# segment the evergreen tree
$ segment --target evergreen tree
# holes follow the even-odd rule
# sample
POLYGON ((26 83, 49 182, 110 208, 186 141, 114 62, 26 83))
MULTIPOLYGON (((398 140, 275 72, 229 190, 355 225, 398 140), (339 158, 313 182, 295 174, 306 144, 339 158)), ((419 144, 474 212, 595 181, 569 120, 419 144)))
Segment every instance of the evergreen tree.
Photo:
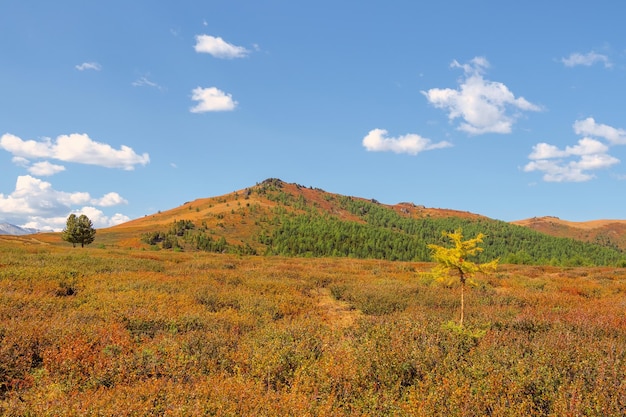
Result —
POLYGON ((78 242, 77 238, 78 220, 77 216, 71 213, 66 222, 66 228, 62 232, 61 236, 63 240, 71 243, 75 247, 78 242))
POLYGON ((70 243, 75 247, 78 242, 83 247, 93 242, 95 238, 96 231, 93 227, 92 221, 85 215, 83 214, 78 217, 74 214, 70 214, 67 220, 65 228, 62 233, 62 239, 70 243))
POLYGON ((78 242, 81 243, 81 247, 90 244, 94 241, 95 237, 96 231, 93 227, 92 221, 84 214, 79 216, 78 221, 78 242))

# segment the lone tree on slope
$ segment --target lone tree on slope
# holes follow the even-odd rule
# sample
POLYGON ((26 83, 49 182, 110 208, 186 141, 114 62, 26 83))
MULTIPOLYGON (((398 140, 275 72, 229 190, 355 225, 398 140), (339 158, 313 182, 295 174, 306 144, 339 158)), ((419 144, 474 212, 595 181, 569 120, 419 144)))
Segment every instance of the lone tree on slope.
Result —
POLYGON ((93 227, 92 221, 85 215, 83 214, 77 217, 75 214, 70 214, 67 220, 65 228, 62 233, 62 239, 70 243, 75 247, 78 242, 83 247, 93 242, 95 238, 96 231, 93 227))
POLYGON ((428 248, 432 250, 431 258, 438 263, 433 271, 440 280, 453 274, 458 274, 461 285, 461 308, 459 325, 462 327, 464 318, 464 294, 466 281, 472 284, 471 277, 478 272, 488 273, 496 270, 499 260, 499 258, 487 263, 479 264, 472 262, 468 258, 475 256, 484 249, 478 246, 486 235, 480 233, 474 238, 463 241, 462 229, 458 229, 454 232, 443 232, 443 236, 449 238, 454 244, 454 248, 449 248, 429 243, 428 248))

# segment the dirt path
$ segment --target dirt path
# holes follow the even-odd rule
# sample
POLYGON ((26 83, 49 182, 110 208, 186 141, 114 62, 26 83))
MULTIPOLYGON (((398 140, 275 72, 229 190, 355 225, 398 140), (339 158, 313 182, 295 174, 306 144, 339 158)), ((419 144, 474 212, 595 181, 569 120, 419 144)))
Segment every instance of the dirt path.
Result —
POLYGON ((353 308, 349 303, 335 299, 328 288, 319 288, 318 293, 319 297, 318 302, 318 306, 322 312, 323 319, 333 327, 342 328, 346 328, 352 325, 356 319, 362 316, 362 312, 353 308))

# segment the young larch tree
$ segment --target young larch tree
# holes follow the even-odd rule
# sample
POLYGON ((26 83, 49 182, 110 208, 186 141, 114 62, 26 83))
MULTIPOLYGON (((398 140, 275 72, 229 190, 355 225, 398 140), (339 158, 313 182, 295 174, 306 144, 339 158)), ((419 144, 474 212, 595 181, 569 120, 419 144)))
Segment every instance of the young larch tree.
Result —
POLYGON ((433 270, 436 277, 440 280, 453 274, 459 276, 461 287, 461 308, 459 324, 462 328, 464 319, 464 299, 465 285, 475 274, 479 272, 488 273, 496 270, 500 259, 496 259, 487 263, 479 264, 472 261, 468 258, 474 257, 484 249, 478 246, 483 240, 486 235, 479 233, 474 239, 463 240, 462 230, 458 229, 453 232, 443 232, 443 236, 449 238, 455 246, 450 248, 429 243, 428 248, 432 251, 431 256, 433 260, 438 263, 433 270))

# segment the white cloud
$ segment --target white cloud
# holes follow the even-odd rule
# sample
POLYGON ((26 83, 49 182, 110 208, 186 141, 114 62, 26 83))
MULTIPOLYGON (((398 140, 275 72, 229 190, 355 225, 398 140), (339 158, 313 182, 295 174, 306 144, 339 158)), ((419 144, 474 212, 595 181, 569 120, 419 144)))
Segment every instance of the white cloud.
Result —
MULTIPOLYGON (((59 230, 63 228, 68 214, 72 211, 74 207, 89 204, 96 206, 107 207, 119 204, 125 204, 126 200, 117 193, 113 192, 107 194, 100 198, 92 198, 88 192, 67 192, 55 190, 51 183, 26 175, 17 177, 15 189, 11 194, 7 195, 0 193, 0 214, 7 219, 14 219, 26 227, 32 227, 42 230, 59 230)), ((92 221, 102 227, 113 225, 112 222, 127 218, 121 214, 117 214, 111 218, 107 218, 100 210, 91 207, 90 210, 95 210, 100 213, 97 218, 98 223, 90 216, 92 221)))
POLYGON ((150 80, 145 76, 143 76, 136 80, 136 81, 132 82, 132 86, 138 87, 142 87, 145 86, 155 88, 159 90, 163 90, 163 87, 156 83, 150 80))
POLYGON ((115 213, 114 215, 108 218, 108 222, 109 226, 113 226, 127 222, 131 220, 131 218, 127 216, 120 213, 115 213))
POLYGON ((611 166, 620 162, 620 160, 610 155, 606 154, 588 154, 582 155, 579 160, 572 163, 573 166, 582 170, 595 170, 608 168, 611 166))
POLYGON ((59 215, 67 211, 71 206, 76 205, 84 204, 90 201, 90 193, 80 192, 71 193, 59 191, 53 189, 51 183, 40 180, 29 175, 17 177, 15 190, 11 194, 6 196, 0 192, 0 212, 9 214, 16 213, 32 215, 59 215))
POLYGON ((20 225, 21 227, 37 229, 42 231, 61 232, 66 226, 67 218, 71 213, 78 215, 85 214, 91 221, 95 229, 110 227, 127 222, 131 220, 128 216, 118 213, 111 216, 108 216, 98 209, 90 206, 86 206, 80 209, 74 210, 62 216, 43 218, 45 217, 33 216, 25 223, 20 225))
POLYGON ((85 62, 75 66, 76 69, 80 71, 91 70, 99 71, 101 70, 101 66, 99 63, 95 62, 85 62))
POLYGON ((128 201, 115 192, 110 192, 105 195, 99 199, 91 199, 91 203, 97 206, 106 207, 114 206, 122 204, 127 204, 128 201))
POLYGON ((566 152, 553 145, 545 143, 540 143, 533 146, 533 152, 529 155, 529 159, 536 160, 540 160, 553 158, 557 158, 566 156, 566 152))
POLYGON ((622 129, 618 129, 604 124, 599 124, 595 122, 594 118, 590 117, 586 119, 576 121, 573 126, 576 134, 593 136, 603 138, 615 145, 622 145, 626 144, 626 130, 622 129))
POLYGON ((528 163, 524 168, 525 172, 539 171, 544 173, 543 180, 547 182, 581 182, 591 180, 595 176, 584 172, 578 167, 571 163, 565 164, 560 160, 538 160, 528 163))
POLYGON ((544 143, 540 143, 534 146, 533 147, 533 152, 529 155, 529 159, 537 160, 544 159, 561 158, 573 156, 578 156, 600 154, 605 154, 608 150, 608 146, 594 139, 588 138, 584 138, 579 140, 577 145, 573 146, 568 146, 563 150, 558 149, 558 147, 544 143))
POLYGON ((430 103, 436 107, 448 111, 448 117, 451 121, 460 117, 463 121, 457 129, 474 135, 488 133, 510 133, 514 122, 519 117, 519 111, 539 111, 541 108, 521 97, 516 98, 504 83, 488 81, 483 78, 483 73, 489 65, 488 61, 482 57, 476 57, 467 64, 460 64, 455 60, 450 66, 463 69, 465 77, 461 80, 459 89, 441 89, 435 88, 422 92, 430 103), (518 112, 513 114, 508 110, 512 108, 518 112))
POLYGON ((43 161, 41 162, 35 162, 32 166, 28 167, 28 172, 34 175, 39 176, 51 176, 60 172, 65 171, 65 166, 53 164, 47 161, 43 161))
POLYGON ((577 160, 566 162, 561 159, 549 160, 540 160, 532 161, 523 168, 525 172, 539 171, 544 173, 543 180, 547 182, 584 182, 594 178, 596 176, 586 171, 591 171, 608 168, 611 166, 620 162, 618 159, 606 154, 596 154, 592 155, 583 155, 577 160))
POLYGON ((12 161, 15 165, 20 166, 26 168, 30 165, 30 161, 27 159, 22 157, 14 156, 12 159, 12 161))
MULTIPOLYGON (((77 215, 84 214, 91 220, 95 228, 109 227, 113 226, 129 221, 130 219, 129 217, 122 214, 117 213, 110 217, 106 215, 100 210, 94 207, 89 206, 85 206, 78 210, 74 210, 73 213, 77 215)), ((63 225, 65 227, 66 218, 63 225)))
POLYGON ((599 54, 592 51, 586 54, 576 53, 572 53, 567 57, 560 60, 566 67, 583 66, 591 66, 597 63, 603 63, 605 68, 610 68, 612 64, 609 59, 606 55, 599 54))
POLYGON ((231 59, 234 58, 241 58, 246 56, 250 53, 246 48, 228 43, 221 38, 203 34, 203 35, 196 35, 196 44, 194 47, 195 51, 199 53, 207 53, 217 58, 231 59))
POLYGON ((543 180, 549 182, 579 182, 591 180, 596 176, 588 171, 606 169, 620 162, 620 160, 608 154, 609 146, 594 138, 587 136, 593 136, 605 139, 614 144, 626 144, 626 131, 608 126, 596 123, 592 117, 574 122, 573 128, 577 135, 586 135, 573 146, 566 146, 564 150, 546 143, 540 143, 534 146, 528 158, 532 160, 523 168, 525 172, 539 171, 544 173, 543 180))
POLYGON ((27 169, 28 172, 34 175, 39 176, 51 176, 61 172, 65 171, 65 166, 53 164, 48 161, 44 161, 38 162, 31 164, 29 160, 23 157, 19 156, 14 156, 11 161, 16 165, 27 169))
POLYGON ((149 155, 145 153, 141 155, 136 154, 132 148, 124 145, 118 150, 111 147, 110 145, 94 141, 85 134, 59 135, 54 143, 49 137, 40 141, 30 140, 24 140, 14 135, 6 133, 0 137, 0 147, 18 157, 27 158, 46 158, 55 159, 67 162, 72 162, 128 170, 133 170, 136 164, 146 165, 149 161, 149 155))
POLYGON ((0 139, 0 147, 16 156, 24 158, 28 157, 45 158, 52 156, 54 154, 51 150, 52 144, 49 138, 44 138, 43 141, 39 142, 32 140, 23 141, 22 139, 14 135, 6 133, 0 139))
POLYGON ((390 151, 397 153, 406 153, 412 155, 416 155, 421 152, 429 150, 444 148, 452 146, 449 142, 442 141, 434 144, 430 139, 424 138, 416 134, 408 134, 395 138, 391 137, 387 137, 388 132, 383 129, 373 129, 363 138, 362 145, 369 151, 379 152, 390 151))
POLYGON ((234 109, 238 103, 232 99, 232 96, 223 92, 215 87, 201 88, 203 87, 198 87, 192 90, 192 100, 199 102, 189 110, 193 113, 198 113, 220 111, 229 111, 234 109))
POLYGON ((46 232, 58 232, 63 230, 66 226, 67 216, 47 217, 45 218, 37 216, 30 216, 27 222, 19 225, 21 227, 26 228, 30 228, 35 229, 46 232))
POLYGON ((593 155, 605 154, 609 150, 608 146, 597 140, 590 138, 585 137, 579 140, 577 145, 573 146, 567 146, 565 150, 568 155, 586 156, 593 155))

